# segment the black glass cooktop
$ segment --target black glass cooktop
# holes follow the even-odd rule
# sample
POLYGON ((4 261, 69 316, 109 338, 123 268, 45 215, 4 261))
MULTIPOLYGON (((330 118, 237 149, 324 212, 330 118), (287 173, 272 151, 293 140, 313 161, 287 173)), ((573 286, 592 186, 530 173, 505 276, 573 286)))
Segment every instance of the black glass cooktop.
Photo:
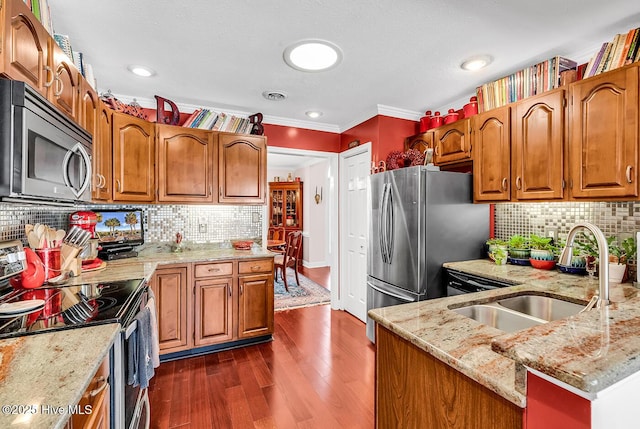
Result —
POLYGON ((81 327, 94 324, 113 323, 125 324, 128 318, 137 313, 144 287, 143 278, 123 281, 88 284, 73 286, 42 287, 35 289, 18 289, 6 288, 0 297, 0 338, 4 338, 70 328, 81 327))

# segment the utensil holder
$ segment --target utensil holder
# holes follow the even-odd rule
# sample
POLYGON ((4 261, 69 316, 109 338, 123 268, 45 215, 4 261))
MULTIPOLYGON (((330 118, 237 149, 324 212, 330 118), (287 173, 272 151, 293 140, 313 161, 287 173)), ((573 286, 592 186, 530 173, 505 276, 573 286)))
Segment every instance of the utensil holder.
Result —
POLYGON ((76 276, 80 274, 80 267, 81 265, 77 257, 80 252, 83 249, 76 247, 63 243, 61 247, 60 253, 61 257, 60 271, 72 271, 73 275, 76 276))

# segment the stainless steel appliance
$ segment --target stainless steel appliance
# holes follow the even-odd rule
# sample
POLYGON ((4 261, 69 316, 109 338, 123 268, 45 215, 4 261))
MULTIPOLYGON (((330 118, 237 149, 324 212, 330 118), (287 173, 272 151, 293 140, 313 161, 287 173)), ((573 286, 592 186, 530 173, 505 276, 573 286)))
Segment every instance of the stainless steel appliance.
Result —
MULTIPOLYGON (((111 428, 149 428, 149 408, 147 390, 127 383, 128 353, 129 341, 138 328, 136 316, 147 304, 148 286, 143 279, 87 284, 72 286, 43 287, 32 289, 11 288, 8 279, 0 281, 0 304, 17 303, 26 304, 32 302, 41 304, 22 313, 0 314, 0 339, 74 328, 80 328, 95 324, 118 323, 122 326, 119 340, 115 341, 111 354, 110 383, 112 387, 111 396, 111 418, 111 428)), ((7 251, 13 251, 13 247, 9 247, 7 251)))
MULTIPOLYGON (((446 292, 442 264, 447 262, 481 258, 483 254, 483 245, 489 235, 489 205, 472 204, 472 176, 468 174, 438 171, 437 167, 415 166, 370 175, 369 192, 369 241, 367 291, 367 310, 382 307, 446 296, 446 292)), ((367 336, 374 342, 374 322, 367 317, 367 336)))
POLYGON ((0 170, 0 196, 3 200, 20 199, 55 202, 91 201, 91 136, 84 130, 60 112, 49 102, 29 86, 22 82, 4 79, 0 79, 0 150, 3 166, 0 170))
POLYGON ((504 287, 512 286, 515 284, 510 282, 496 280, 448 269, 446 270, 447 296, 454 296, 464 294, 496 289, 504 287))

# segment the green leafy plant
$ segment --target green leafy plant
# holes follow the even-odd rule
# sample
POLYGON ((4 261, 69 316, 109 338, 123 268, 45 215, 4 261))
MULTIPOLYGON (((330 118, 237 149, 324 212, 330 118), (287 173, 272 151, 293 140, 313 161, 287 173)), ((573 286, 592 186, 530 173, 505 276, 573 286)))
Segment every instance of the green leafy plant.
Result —
POLYGON ((549 237, 543 237, 533 234, 530 235, 529 241, 531 249, 542 250, 548 250, 553 251, 554 247, 552 243, 552 239, 549 237))
POLYGON ((497 238, 491 238, 487 240, 486 243, 489 246, 507 246, 508 244, 508 242, 506 240, 497 238))
POLYGON ((621 241, 621 246, 623 253, 625 256, 625 260, 628 264, 630 260, 635 262, 637 250, 636 241, 634 237, 629 237, 621 241))
POLYGON ((528 249, 529 247, 529 242, 525 237, 521 235, 516 234, 514 235, 513 235, 509 238, 508 243, 509 248, 514 249, 528 249))

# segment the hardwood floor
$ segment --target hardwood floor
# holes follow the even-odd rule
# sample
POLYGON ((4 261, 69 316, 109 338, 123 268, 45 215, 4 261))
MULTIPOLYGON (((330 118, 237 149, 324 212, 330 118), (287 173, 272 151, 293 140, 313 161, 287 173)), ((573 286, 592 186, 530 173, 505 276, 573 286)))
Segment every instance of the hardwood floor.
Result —
POLYGON ((274 340, 269 343, 164 363, 157 369, 149 390, 151 409, 151 428, 165 429, 246 428, 368 428, 374 428, 374 348, 365 335, 365 324, 344 311, 332 311, 328 305, 276 312, 274 340))
POLYGON ((307 268, 303 266, 300 269, 299 273, 310 279, 316 283, 328 289, 331 289, 330 284, 330 267, 307 268))

